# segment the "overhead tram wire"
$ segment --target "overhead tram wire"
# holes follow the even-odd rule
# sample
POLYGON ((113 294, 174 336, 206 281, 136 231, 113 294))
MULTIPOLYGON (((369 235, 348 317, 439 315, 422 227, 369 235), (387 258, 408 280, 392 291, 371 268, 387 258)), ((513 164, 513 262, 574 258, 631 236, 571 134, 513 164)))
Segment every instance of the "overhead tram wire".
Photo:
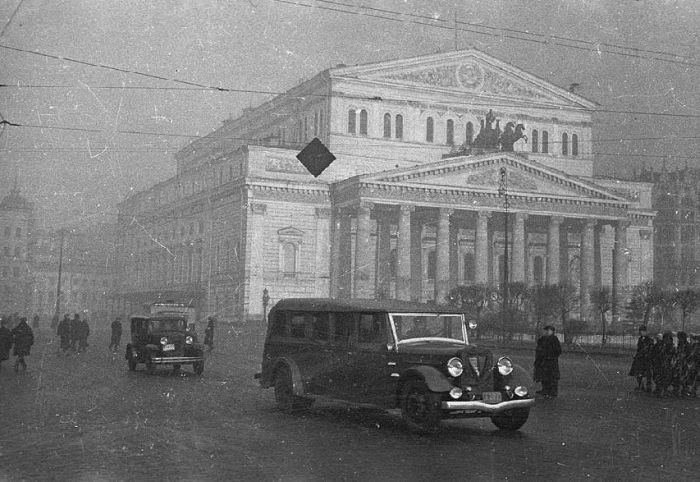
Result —
MULTIPOLYGON (((611 54, 650 60, 655 60, 689 66, 700 67, 700 61, 694 62, 687 60, 675 60, 651 55, 647 56, 638 54, 604 49, 600 46, 612 48, 624 48, 651 53, 656 51, 647 51, 633 47, 624 47, 613 44, 540 34, 534 34, 525 31, 480 25, 461 21, 456 22, 462 26, 459 30, 482 35, 503 38, 507 38, 546 45, 555 45, 580 50, 584 50, 598 53, 603 52, 611 54), (475 28, 509 31, 520 35, 497 34, 475 30, 475 28), (565 40, 571 42, 587 43, 589 47, 573 45, 549 39, 565 40), (526 38, 521 35, 539 35, 543 38, 526 38)), ((359 7, 339 2, 331 2, 327 0, 316 0, 320 3, 328 3, 349 9, 362 9, 379 11, 387 14, 408 17, 416 17, 427 20, 427 22, 374 14, 320 5, 305 4, 297 1, 285 0, 270 0, 278 3, 332 11, 342 13, 369 17, 404 23, 409 23, 443 29, 452 30, 457 28, 453 25, 447 24, 448 20, 390 10, 367 7, 359 7), (433 22, 446 22, 444 26, 433 22)), ((662 55, 686 58, 682 55, 663 51, 662 55)))

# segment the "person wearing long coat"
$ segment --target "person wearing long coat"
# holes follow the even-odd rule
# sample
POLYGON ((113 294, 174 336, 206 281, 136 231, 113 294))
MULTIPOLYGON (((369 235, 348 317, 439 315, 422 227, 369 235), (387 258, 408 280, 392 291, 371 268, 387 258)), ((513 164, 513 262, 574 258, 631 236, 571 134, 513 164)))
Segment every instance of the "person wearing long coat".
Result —
POLYGON ((639 338, 637 344, 637 350, 633 360, 629 375, 636 377, 637 383, 637 390, 645 390, 651 393, 652 355, 654 344, 653 339, 647 335, 647 329, 645 325, 639 326, 639 338), (642 384, 645 379, 646 384, 642 384))
POLYGON ((3 361, 9 359, 10 354, 12 345, 12 335, 11 331, 7 327, 7 320, 3 318, 0 321, 0 369, 3 361))
POLYGON ((558 359, 561 353, 561 346, 559 341, 555 334, 555 328, 550 325, 544 327, 545 334, 537 340, 534 367, 534 380, 541 383, 542 389, 536 393, 542 393, 546 398, 558 397, 558 384, 560 377, 560 373, 558 359))
POLYGON ((670 396, 669 387, 673 381, 674 361, 676 357, 676 350, 673 341, 673 336, 671 332, 663 333, 661 341, 657 344, 655 352, 654 369, 655 388, 654 393, 661 396, 670 396))
POLYGON ((111 335, 109 348, 112 352, 116 352, 119 347, 122 334, 122 330, 121 319, 120 317, 116 317, 116 319, 112 322, 111 327, 111 335))
POLYGON ((82 325, 79 314, 75 313, 73 318, 70 323, 70 348, 74 351, 76 351, 76 346, 80 338, 81 334, 82 325))
POLYGON ((63 319, 58 323, 57 330, 57 334, 60 339, 60 348, 64 354, 70 349, 71 345, 71 321, 68 314, 65 314, 63 319))
POLYGON ((210 351, 213 349, 214 343, 214 333, 215 321, 216 321, 214 317, 208 317, 208 324, 205 330, 204 339, 204 344, 207 345, 210 351))
POLYGON ((88 339, 90 331, 89 324, 86 318, 84 317, 80 320, 79 324, 78 347, 78 351, 82 352, 86 350, 88 346, 88 339))
POLYGON ((26 317, 21 317, 19 323, 12 331, 14 350, 14 354, 17 358, 14 367, 16 371, 18 371, 20 364, 25 371, 27 367, 24 357, 30 355, 30 349, 34 342, 34 337, 32 329, 27 323, 26 317))

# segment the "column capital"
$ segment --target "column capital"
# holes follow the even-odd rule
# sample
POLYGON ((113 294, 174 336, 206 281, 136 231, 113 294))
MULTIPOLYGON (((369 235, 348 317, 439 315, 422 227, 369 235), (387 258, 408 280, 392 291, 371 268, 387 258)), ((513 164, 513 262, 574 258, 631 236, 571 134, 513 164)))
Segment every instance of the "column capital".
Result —
POLYGON ((408 214, 409 213, 411 213, 415 211, 415 205, 400 204, 399 207, 400 212, 408 214))
POLYGON ((444 218, 448 218, 454 213, 454 209, 450 208, 439 208, 439 216, 442 220, 444 218))
POLYGON ((262 215, 266 214, 267 208, 267 204, 261 203, 257 203, 251 202, 249 205, 252 213, 255 214, 262 214, 262 215))
POLYGON ((583 221, 583 225, 585 229, 593 229, 597 227, 599 223, 597 219, 584 219, 583 221))
POLYGON ((626 219, 622 220, 618 220, 614 225, 615 229, 620 229, 624 230, 628 229, 631 225, 631 221, 626 219))
POLYGON ((491 218, 492 214, 492 211, 479 210, 477 213, 478 218, 485 219, 483 218, 487 219, 491 218))
POLYGON ((375 203, 366 201, 360 201, 358 205, 357 206, 358 211, 361 210, 365 210, 369 211, 373 209, 375 205, 375 203))
POLYGON ((523 222, 528 219, 529 215, 529 213, 521 212, 516 212, 515 214, 514 212, 515 220, 518 221, 522 220, 523 222))
POLYGON ((315 210, 315 213, 318 218, 326 218, 330 217, 331 213, 331 209, 329 208, 321 208, 317 207, 315 210))
POLYGON ((564 217, 562 216, 551 216, 550 219, 550 225, 554 224, 559 225, 561 225, 564 221, 564 217))

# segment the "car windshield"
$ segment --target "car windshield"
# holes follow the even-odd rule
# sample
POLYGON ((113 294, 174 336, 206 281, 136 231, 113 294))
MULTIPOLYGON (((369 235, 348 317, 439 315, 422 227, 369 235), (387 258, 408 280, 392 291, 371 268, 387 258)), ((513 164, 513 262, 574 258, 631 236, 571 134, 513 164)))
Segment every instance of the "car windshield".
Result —
POLYGON ((390 315, 397 339, 398 343, 429 339, 441 339, 460 342, 466 344, 467 340, 464 328, 463 319, 462 315, 456 314, 409 314, 404 313, 390 315))
POLYGON ((157 332, 162 331, 181 331, 185 330, 186 320, 182 319, 172 318, 166 319, 151 319, 151 331, 157 332))

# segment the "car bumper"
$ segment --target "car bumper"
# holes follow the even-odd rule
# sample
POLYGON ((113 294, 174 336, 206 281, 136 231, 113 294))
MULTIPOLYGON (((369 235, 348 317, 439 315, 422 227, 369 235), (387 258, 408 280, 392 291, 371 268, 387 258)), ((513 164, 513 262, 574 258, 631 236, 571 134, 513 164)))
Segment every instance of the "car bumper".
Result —
POLYGON ((494 414, 513 409, 520 408, 526 408, 534 405, 536 399, 521 399, 517 400, 511 400, 493 404, 487 403, 480 401, 443 401, 441 407, 444 410, 457 410, 476 411, 494 414))
POLYGON ((204 361, 204 357, 189 357, 182 356, 178 357, 154 357, 149 360, 155 364, 184 364, 204 361))

